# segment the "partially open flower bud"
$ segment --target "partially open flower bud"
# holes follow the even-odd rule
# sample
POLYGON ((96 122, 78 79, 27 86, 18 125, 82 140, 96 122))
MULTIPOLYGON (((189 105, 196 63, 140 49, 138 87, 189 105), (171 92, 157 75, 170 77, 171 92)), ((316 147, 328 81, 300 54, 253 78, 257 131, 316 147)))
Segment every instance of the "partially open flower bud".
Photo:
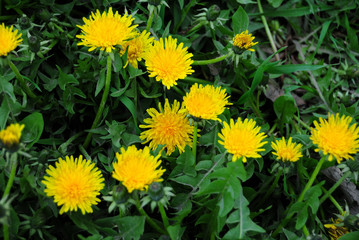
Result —
POLYGON ((208 8, 207 15, 207 20, 210 21, 215 21, 217 19, 220 14, 220 10, 221 10, 218 5, 215 4, 213 5, 212 6, 208 8))

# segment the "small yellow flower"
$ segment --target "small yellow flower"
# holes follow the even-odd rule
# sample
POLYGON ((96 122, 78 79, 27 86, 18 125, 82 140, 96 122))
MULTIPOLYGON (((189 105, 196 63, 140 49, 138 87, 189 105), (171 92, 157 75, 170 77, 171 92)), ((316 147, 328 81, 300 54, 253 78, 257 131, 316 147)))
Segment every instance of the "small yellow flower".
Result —
POLYGON ((356 154, 359 149, 359 129, 356 124, 350 125, 352 118, 348 116, 339 116, 339 114, 333 115, 329 113, 328 116, 328 120, 322 119, 324 118, 319 118, 319 124, 316 120, 314 123, 315 128, 311 128, 311 135, 310 139, 312 140, 313 144, 317 145, 317 149, 314 150, 317 152, 321 151, 325 155, 329 155, 328 161, 332 161, 334 156, 339 164, 343 159, 353 159, 352 154, 356 154))
POLYGON ((286 161, 295 162, 297 161, 303 156, 301 152, 302 144, 300 144, 292 143, 292 138, 290 137, 287 143, 284 137, 281 139, 271 143, 271 147, 276 151, 272 153, 274 154, 273 155, 277 156, 277 160, 281 160, 284 162, 286 161))
POLYGON ((48 197, 54 197, 54 201, 59 206, 63 205, 60 210, 60 214, 64 213, 64 212, 81 210, 82 214, 93 212, 92 205, 97 205, 100 199, 96 197, 104 187, 104 179, 100 170, 89 160, 84 159, 80 154, 79 158, 69 157, 67 155, 64 161, 61 157, 56 163, 56 167, 50 166, 45 172, 50 176, 45 176, 42 182, 46 187, 44 191, 48 197))
POLYGON ((167 89, 177 84, 177 79, 184 79, 188 75, 194 72, 191 67, 193 60, 191 60, 192 54, 187 52, 187 47, 183 47, 183 43, 177 44, 177 39, 173 39, 170 35, 169 37, 164 39, 164 41, 161 37, 160 41, 154 41, 154 46, 151 47, 145 56, 145 62, 147 69, 149 73, 149 77, 156 77, 156 81, 161 81, 162 79, 162 84, 167 87, 167 89))
POLYGON ((156 149, 160 145, 165 145, 164 149, 167 148, 167 155, 169 155, 178 147, 180 153, 184 152, 185 146, 187 145, 191 146, 194 131, 194 127, 190 125, 189 121, 186 117, 186 113, 181 106, 179 102, 175 100, 171 108, 168 99, 165 100, 164 109, 159 102, 159 111, 153 108, 148 109, 147 111, 151 118, 144 119, 144 122, 148 125, 140 125, 141 128, 149 128, 149 129, 141 133, 140 138, 141 140, 145 140, 144 144, 151 141, 149 147, 152 149, 156 149))
POLYGON ((248 50, 254 52, 255 50, 251 48, 259 42, 254 42, 252 41, 256 38, 251 36, 253 35, 252 34, 248 34, 248 30, 245 31, 241 33, 236 35, 233 39, 233 46, 240 48, 238 49, 243 49, 248 50))
POLYGON ((140 34, 137 34, 137 36, 131 40, 130 40, 126 42, 122 45, 122 50, 120 51, 121 57, 126 51, 126 50, 128 46, 127 55, 127 61, 124 67, 125 67, 130 63, 133 67, 137 69, 138 67, 138 61, 140 61, 144 58, 145 54, 145 53, 151 46, 153 42, 153 37, 149 37, 150 33, 145 30, 140 34))
POLYGON ((218 135, 222 140, 217 141, 224 146, 230 154, 233 154, 233 161, 236 161, 237 159, 242 157, 242 162, 247 162, 247 158, 258 158, 262 157, 257 153, 265 150, 261 147, 267 143, 262 141, 266 136, 264 133, 259 133, 260 127, 256 126, 256 122, 250 118, 250 120, 246 119, 242 122, 242 121, 239 117, 236 123, 234 123, 234 119, 230 119, 230 125, 226 122, 223 123, 224 125, 221 132, 218 135))
POLYGON ((20 32, 19 34, 17 29, 16 28, 13 32, 13 26, 7 27, 6 28, 3 22, 0 26, 0 56, 6 56, 18 46, 22 42, 21 35, 22 35, 20 32))
POLYGON ((82 18, 85 24, 82 26, 77 25, 82 31, 82 35, 76 35, 77 39, 78 38, 82 40, 76 45, 82 45, 90 47, 89 51, 92 51, 98 48, 103 51, 110 52, 118 45, 122 46, 126 41, 131 39, 136 36, 136 31, 134 30, 138 25, 131 25, 134 20, 131 15, 129 16, 126 15, 122 16, 116 11, 114 15, 111 6, 107 13, 103 11, 102 16, 98 9, 96 13, 92 12, 88 19, 82 18))
POLYGON ((19 144, 21 136, 21 133, 25 126, 24 124, 19 125, 21 124, 15 123, 17 124, 10 124, 5 130, 1 130, 0 133, 0 142, 8 149, 12 149, 16 148, 19 144))
POLYGON ((337 226, 337 225, 342 223, 342 220, 338 218, 339 219, 333 220, 333 218, 331 219, 333 223, 331 224, 326 224, 323 226, 329 230, 327 230, 328 232, 331 240, 337 240, 342 236, 348 233, 349 233, 349 231, 346 227, 342 226, 337 226))
POLYGON ((228 101, 229 96, 227 96, 226 91, 220 87, 216 87, 209 85, 203 86, 196 83, 191 87, 189 94, 188 92, 183 99, 183 103, 185 107, 189 114, 195 117, 210 120, 219 120, 218 116, 223 113, 227 105, 232 105, 228 101))
POLYGON ((149 185, 153 182, 161 182, 163 179, 160 178, 165 170, 161 168, 157 169, 157 167, 161 164, 161 160, 158 160, 160 155, 155 157, 150 154, 150 148, 146 146, 142 151, 142 149, 138 150, 135 146, 131 146, 126 150, 121 147, 121 154, 116 153, 117 162, 113 162, 113 168, 112 177, 116 179, 122 183, 127 189, 130 194, 134 190, 147 190, 149 185))

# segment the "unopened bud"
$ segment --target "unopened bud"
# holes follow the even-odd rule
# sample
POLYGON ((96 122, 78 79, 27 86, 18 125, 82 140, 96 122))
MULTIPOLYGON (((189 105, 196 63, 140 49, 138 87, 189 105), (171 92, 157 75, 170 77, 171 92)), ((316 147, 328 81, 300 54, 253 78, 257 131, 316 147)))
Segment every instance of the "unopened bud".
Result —
POLYGON ((154 182, 150 184, 148 191, 149 197, 150 195, 151 200, 156 201, 157 201, 161 200, 164 196, 163 186, 162 183, 154 182))
POLYGON ((208 8, 207 15, 207 20, 210 21, 215 21, 218 17, 220 14, 221 9, 220 9, 218 5, 215 4, 213 5, 212 6, 208 8))

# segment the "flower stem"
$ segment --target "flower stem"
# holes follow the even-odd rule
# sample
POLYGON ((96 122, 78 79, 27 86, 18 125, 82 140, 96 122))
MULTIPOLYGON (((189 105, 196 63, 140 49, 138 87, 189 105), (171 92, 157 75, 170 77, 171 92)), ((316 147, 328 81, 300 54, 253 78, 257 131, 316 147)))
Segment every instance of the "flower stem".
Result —
POLYGON ((198 124, 195 120, 194 123, 194 127, 193 140, 192 153, 193 151, 194 161, 196 165, 196 161, 197 147, 197 134, 198 124))
POLYGON ((311 130, 310 126, 309 126, 298 117, 295 115, 294 114, 294 119, 298 122, 305 128, 309 131, 311 131, 311 130))
MULTIPOLYGON (((325 156, 323 156, 318 163, 312 174, 310 178, 299 197, 296 202, 297 203, 302 202, 304 198, 305 193, 307 192, 312 185, 322 166, 325 161, 325 156)), ((282 229, 286 226, 289 221, 293 216, 295 214, 293 211, 292 213, 286 216, 279 225, 272 235, 273 238, 275 238, 282 229)))
MULTIPOLYGON (((97 125, 102 115, 108 96, 110 88, 111 80, 111 73, 112 61, 110 55, 108 55, 107 58, 107 69, 106 78, 105 87, 100 104, 94 121, 91 127, 91 130, 97 127, 97 125)), ((89 132, 87 136, 83 145, 84 148, 86 149, 90 142, 92 137, 93 133, 89 132)))
POLYGON ((306 237, 308 237, 310 235, 308 230, 306 226, 304 225, 302 229, 305 236, 306 237))
MULTIPOLYGON (((271 45, 273 52, 276 53, 277 51, 277 49, 275 45, 274 40, 273 38, 267 22, 265 16, 263 14, 263 9, 260 0, 257 0, 257 2, 258 8, 261 14, 261 19, 263 23, 265 30, 271 45)), ((280 61, 279 55, 277 54, 275 54, 275 57, 277 61, 280 61)))
POLYGON ((17 68, 12 62, 8 56, 7 60, 10 67, 14 73, 17 79, 19 80, 21 87, 30 98, 37 98, 37 97, 26 84, 24 79, 17 68))
POLYGON ((155 223, 148 215, 143 209, 144 208, 141 208, 139 200, 137 198, 136 203, 136 207, 139 213, 143 216, 144 216, 148 224, 152 227, 158 232, 162 234, 167 234, 167 232, 155 223))
MULTIPOLYGON (((10 158, 11 170, 8 182, 7 183, 5 190, 2 197, 3 198, 7 197, 10 193, 12 187, 16 172, 17 166, 17 153, 13 153, 10 158)), ((4 223, 3 226, 3 234, 4 240, 9 240, 9 227, 8 225, 4 223)))
POLYGON ((160 211, 161 217, 165 228, 167 229, 169 225, 169 221, 164 208, 161 202, 158 202, 158 206, 160 211))
POLYGON ((196 60, 191 64, 194 65, 204 65, 213 64, 224 60, 229 56, 229 52, 228 54, 212 59, 206 60, 196 60))

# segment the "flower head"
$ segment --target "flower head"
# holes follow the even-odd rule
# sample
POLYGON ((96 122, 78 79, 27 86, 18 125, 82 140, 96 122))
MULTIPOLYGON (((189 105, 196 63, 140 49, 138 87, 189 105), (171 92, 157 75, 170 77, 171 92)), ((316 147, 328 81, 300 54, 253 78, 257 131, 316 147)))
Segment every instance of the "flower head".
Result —
POLYGON ((331 240, 336 240, 340 238, 342 236, 350 232, 349 231, 346 227, 339 225, 342 225, 342 220, 339 218, 335 220, 333 218, 331 219, 333 223, 331 224, 326 224, 323 226, 329 230, 327 230, 328 232, 331 240))
POLYGON ((271 143, 271 147, 276 151, 272 153, 274 154, 273 155, 277 156, 277 160, 281 160, 284 162, 286 161, 295 162, 297 161, 303 156, 301 152, 302 144, 297 144, 292 142, 292 138, 290 137, 287 143, 284 137, 281 139, 271 143))
POLYGON ((136 36, 136 31, 134 30, 137 25, 131 25, 134 19, 131 15, 129 16, 126 15, 122 16, 116 11, 114 15, 111 7, 110 6, 108 13, 104 12, 101 14, 98 9, 95 14, 92 12, 88 19, 82 18, 85 24, 82 26, 77 25, 82 31, 82 35, 75 35, 82 41, 77 44, 82 45, 90 47, 89 51, 93 51, 97 48, 100 48, 100 50, 106 50, 106 52, 110 52, 114 49, 116 45, 123 45, 127 40, 131 39, 136 36))
POLYGON ((161 37, 160 41, 154 41, 154 46, 152 46, 146 54, 145 58, 145 62, 147 69, 150 74, 149 77, 156 77, 156 81, 161 81, 162 79, 162 84, 168 88, 169 90, 172 85, 177 85, 177 80, 185 78, 188 75, 194 72, 191 67, 193 60, 191 60, 192 54, 187 52, 187 47, 183 47, 183 43, 177 44, 177 39, 173 39, 170 35, 168 38, 162 39, 161 37))
POLYGON ((352 118, 348 116, 339 116, 339 114, 333 115, 329 113, 328 116, 328 120, 320 118, 319 123, 315 120, 314 123, 315 128, 311 128, 311 135, 310 139, 312 140, 313 144, 317 145, 317 149, 314 150, 317 152, 321 151, 325 155, 329 155, 328 161, 332 161, 334 156, 339 164, 343 159, 354 159, 351 155, 357 153, 359 149, 359 129, 356 124, 350 125, 352 118))
POLYGON ((188 92, 183 99, 183 103, 186 109, 190 115, 200 118, 204 119, 221 120, 217 117, 226 109, 225 105, 232 105, 228 101, 229 96, 227 96, 226 91, 220 87, 216 87, 209 85, 203 86, 196 83, 191 87, 189 94, 188 92))
POLYGON ((19 34, 17 29, 16 28, 13 32, 13 26, 7 27, 6 28, 3 22, 0 26, 0 56, 6 56, 18 46, 22 41, 21 36, 22 35, 20 32, 19 34))
POLYGON ((19 144, 21 136, 21 133, 25 126, 24 124, 19 125, 21 124, 15 123, 17 124, 10 124, 5 130, 1 130, 0 133, 0 143, 6 147, 8 149, 16 149, 19 144))
POLYGON ((248 30, 247 30, 241 33, 236 35, 233 39, 233 45, 234 47, 238 47, 240 49, 248 50, 254 52, 254 49, 251 48, 259 42, 254 42, 252 41, 256 38, 251 36, 253 35, 252 34, 248 34, 248 30))
POLYGON ((159 111, 153 108, 148 109, 147 111, 151 118, 144 119, 144 122, 148 125, 140 125, 141 128, 147 128, 149 129, 141 133, 140 138, 141 140, 145 140, 144 144, 151 141, 149 147, 154 150, 159 145, 165 145, 164 149, 167 148, 167 155, 169 155, 178 147, 180 153, 184 151, 186 145, 191 145, 194 131, 194 127, 190 125, 189 121, 186 117, 186 112, 182 111, 183 107, 179 102, 175 100, 171 107, 169 103, 168 99, 165 100, 164 109, 159 102, 159 111))
POLYGON ((113 169, 112 176, 123 184, 127 189, 130 194, 134 190, 147 190, 149 185, 153 182, 160 182, 163 180, 160 178, 165 170, 161 168, 157 169, 157 168, 162 162, 158 159, 160 156, 155 157, 150 154, 150 150, 147 146, 143 149, 138 150, 135 146, 131 146, 126 150, 121 147, 121 154, 116 153, 117 162, 113 162, 113 169))
POLYGON ((134 38, 126 42, 122 45, 122 50, 120 51, 121 57, 126 51, 126 50, 128 46, 127 55, 127 62, 125 66, 125 67, 130 63, 133 67, 137 69, 138 68, 138 64, 137 62, 142 60, 143 57, 144 59, 145 53, 151 46, 153 41, 153 37, 149 37, 150 33, 145 30, 140 34, 136 34, 138 35, 134 38))
POLYGON ((247 162, 247 158, 258 158, 262 157, 257 153, 265 150, 261 147, 267 143, 262 141, 266 136, 264 133, 259 133, 261 127, 255 126, 256 122, 250 118, 250 120, 246 119, 242 122, 242 120, 238 117, 236 124, 232 118, 229 126, 227 122, 222 123, 224 124, 221 133, 217 134, 222 140, 217 141, 225 147, 229 153, 233 154, 233 161, 236 161, 237 159, 242 157, 242 162, 247 162))
POLYGON ((81 210, 82 214, 93 212, 92 205, 96 205, 101 200, 96 197, 104 187, 104 179, 99 169, 89 160, 84 159, 80 154, 79 158, 69 157, 67 155, 64 161, 61 157, 56 163, 56 167, 50 166, 45 172, 50 176, 45 176, 42 182, 46 187, 44 191, 48 197, 54 196, 54 201, 59 206, 63 205, 60 210, 60 214, 64 213, 64 212, 81 210))

